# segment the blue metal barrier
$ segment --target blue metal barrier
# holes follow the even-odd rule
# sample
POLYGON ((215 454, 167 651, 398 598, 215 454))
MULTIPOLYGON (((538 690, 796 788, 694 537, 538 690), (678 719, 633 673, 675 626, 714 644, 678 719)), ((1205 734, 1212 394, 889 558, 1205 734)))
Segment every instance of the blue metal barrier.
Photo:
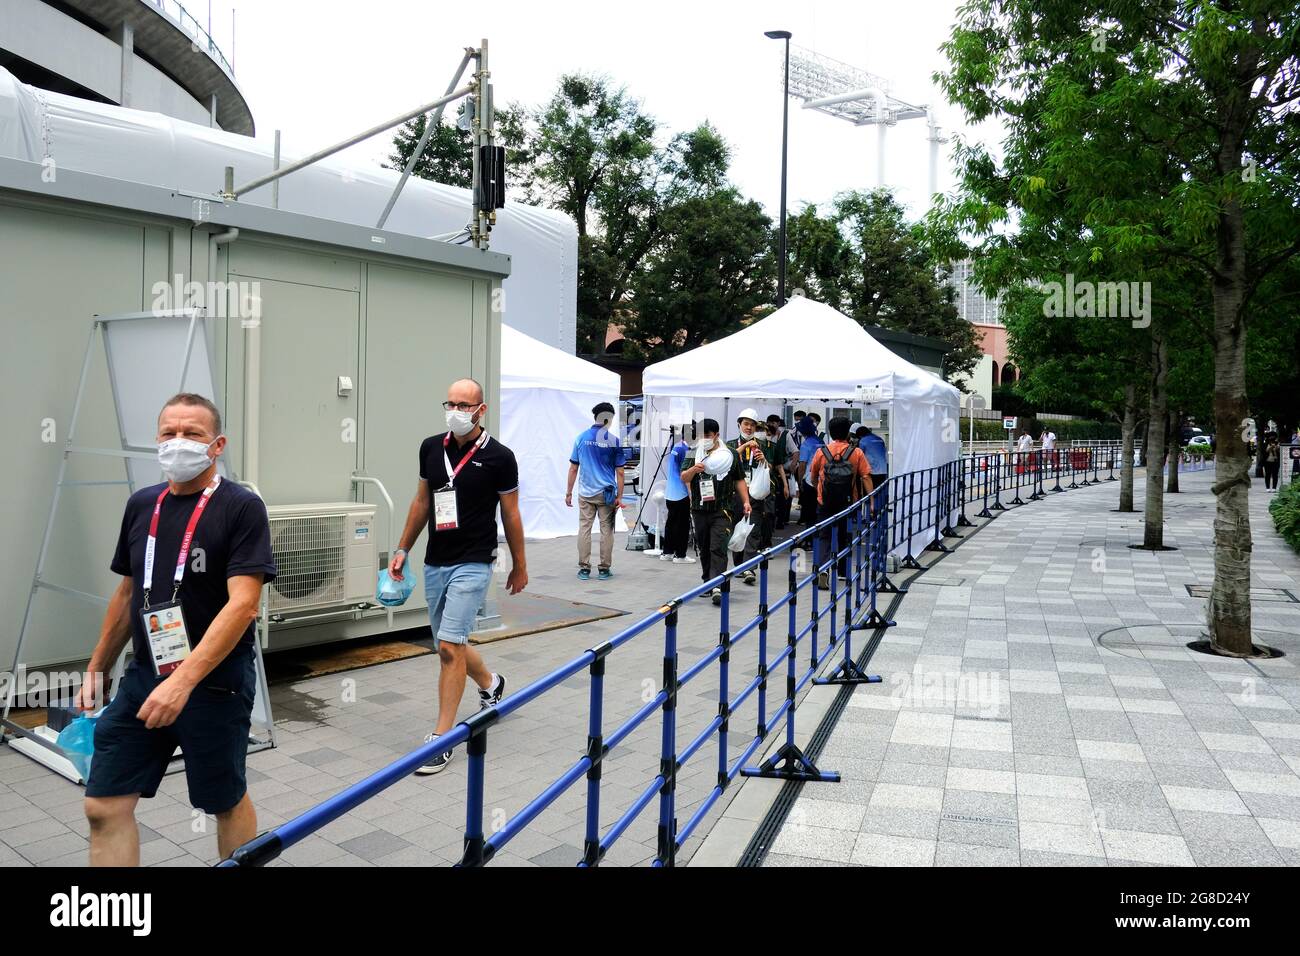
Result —
MULTIPOLYGON (((1061 455, 1041 451, 968 457, 936 467, 895 476, 852 505, 685 592, 581 655, 295 818, 254 838, 219 867, 261 866, 301 840, 406 777, 437 754, 465 745, 468 754, 463 866, 484 866, 560 797, 585 779, 586 808, 580 866, 597 866, 616 842, 658 797, 655 866, 674 866, 679 851, 738 775, 813 782, 838 782, 840 774, 817 767, 796 744, 796 706, 800 693, 811 684, 844 685, 878 683, 881 677, 862 672, 853 654, 852 632, 881 630, 894 625, 878 607, 878 594, 906 593, 888 578, 889 555, 903 549, 902 568, 922 568, 912 552, 913 539, 930 538, 924 549, 947 553, 944 537, 961 537, 951 525, 969 526, 965 506, 982 499, 981 519, 1006 509, 999 500, 1004 484, 1013 483, 1018 505, 1022 471, 1031 467, 1041 492, 1044 470, 1050 466, 1059 486, 1061 455), (587 743, 573 764, 489 836, 483 827, 489 729, 563 682, 585 671, 589 678, 587 743), (661 624, 663 637, 662 684, 657 694, 611 731, 604 726, 606 659, 619 648, 661 624), (602 832, 602 770, 607 757, 657 712, 661 715, 659 768, 625 811, 602 832), (720 588, 719 640, 713 649, 683 670, 678 643, 679 615, 685 604, 720 588), (717 713, 685 746, 678 750, 678 699, 680 691, 716 663, 718 667, 717 713), (716 736, 717 745, 716 781, 684 824, 678 829, 678 773, 716 736), (732 580, 757 570, 758 613, 736 626, 732 619, 732 580), (760 765, 749 762, 784 720, 784 743, 760 765), (732 727, 732 716, 753 697, 758 717, 751 731, 732 727), (736 669, 733 652, 753 644, 756 669, 736 669), (778 702, 768 700, 768 680, 784 670, 784 687, 778 702), (772 569, 785 571, 786 592, 773 596, 772 569), (769 646, 773 623, 785 619, 784 642, 769 646), (730 737, 742 733, 740 756, 731 759, 730 737), (840 658, 825 677, 816 676, 833 654, 840 658), (735 693, 730 688, 737 673, 750 675, 735 693)), ((1075 452, 1066 451, 1073 480, 1075 452)))

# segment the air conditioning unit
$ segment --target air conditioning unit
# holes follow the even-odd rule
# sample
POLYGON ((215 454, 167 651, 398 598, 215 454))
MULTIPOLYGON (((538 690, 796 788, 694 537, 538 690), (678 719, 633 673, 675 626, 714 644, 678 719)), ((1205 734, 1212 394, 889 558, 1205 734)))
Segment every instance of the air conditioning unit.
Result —
POLYGON ((374 519, 375 505, 353 502, 324 504, 268 506, 272 549, 278 573, 270 586, 269 610, 272 615, 338 609, 374 602, 378 564, 378 549, 374 519))

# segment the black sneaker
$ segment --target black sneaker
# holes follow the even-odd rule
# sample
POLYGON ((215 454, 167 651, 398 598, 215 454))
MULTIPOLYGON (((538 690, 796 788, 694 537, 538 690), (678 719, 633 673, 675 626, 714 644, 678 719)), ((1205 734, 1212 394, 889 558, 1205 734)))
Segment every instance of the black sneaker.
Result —
MULTIPOLYGON (((440 754, 436 754, 424 765, 413 771, 417 775, 430 775, 439 773, 447 767, 452 757, 452 751, 447 751, 440 754)), ((431 733, 424 738, 426 743, 433 741, 439 735, 431 733)))
POLYGON ((720 606, 722 601, 722 589, 716 587, 712 589, 711 594, 712 604, 715 606, 720 606))
POLYGON ((479 690, 480 704, 480 710, 497 705, 503 696, 506 683, 504 675, 494 675, 499 680, 495 691, 489 691, 479 690))

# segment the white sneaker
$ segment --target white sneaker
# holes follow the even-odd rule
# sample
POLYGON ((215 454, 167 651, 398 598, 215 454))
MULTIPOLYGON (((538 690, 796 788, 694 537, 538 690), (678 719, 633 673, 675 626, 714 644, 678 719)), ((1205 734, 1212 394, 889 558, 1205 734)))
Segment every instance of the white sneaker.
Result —
POLYGON ((664 553, 659 556, 659 560, 664 561, 673 561, 673 555, 669 553, 664 553))
POLYGON ((673 563, 682 564, 691 564, 696 563, 696 559, 689 555, 685 557, 673 557, 672 559, 673 563))

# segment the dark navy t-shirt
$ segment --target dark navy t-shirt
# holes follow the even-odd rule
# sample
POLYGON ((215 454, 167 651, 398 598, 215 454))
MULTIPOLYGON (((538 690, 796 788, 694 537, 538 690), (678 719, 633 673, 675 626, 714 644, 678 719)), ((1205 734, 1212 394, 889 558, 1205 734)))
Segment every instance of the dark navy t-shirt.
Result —
MULTIPOLYGON (((179 596, 192 646, 196 646, 229 600, 227 578, 262 573, 265 584, 275 579, 276 569, 271 548, 269 523, 265 505, 258 496, 231 481, 223 480, 212 496, 196 528, 179 596)), ((164 484, 139 490, 128 501, 111 570, 134 580, 130 610, 134 652, 133 668, 141 668, 152 678, 151 655, 141 615, 145 550, 153 509, 164 484)), ((160 514, 150 601, 153 607, 171 601, 173 578, 185 529, 202 492, 184 496, 166 495, 160 514)), ((255 628, 251 621, 239 642, 201 684, 240 691, 251 672, 255 628)))

